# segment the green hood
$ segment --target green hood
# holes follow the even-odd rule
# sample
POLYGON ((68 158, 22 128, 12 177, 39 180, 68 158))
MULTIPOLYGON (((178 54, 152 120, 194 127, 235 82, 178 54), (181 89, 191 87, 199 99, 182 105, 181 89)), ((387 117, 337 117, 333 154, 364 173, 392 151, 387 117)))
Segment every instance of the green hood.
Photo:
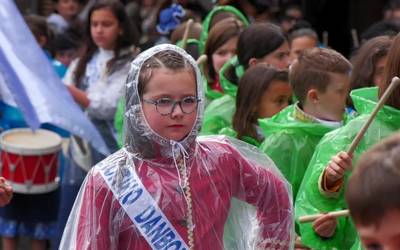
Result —
MULTIPOLYGON (((369 88, 364 88, 353 90, 350 95, 353 101, 356 110, 358 114, 371 114, 376 105, 378 101, 378 87, 371 87, 369 88)), ((400 110, 397 109, 390 106, 385 105, 378 113, 376 118, 382 121, 397 127, 400 126, 400 110)))
POLYGON ((210 27, 211 21, 216 14, 220 12, 228 12, 232 13, 236 16, 243 22, 244 26, 248 26, 249 24, 248 20, 247 19, 239 10, 232 6, 227 5, 225 6, 218 6, 211 10, 204 20, 202 26, 203 28, 200 37, 200 41, 199 48, 200 54, 203 54, 205 49, 205 45, 207 40, 210 27))
POLYGON ((235 56, 232 58, 224 64, 219 73, 219 78, 221 86, 224 92, 224 94, 227 94, 235 98, 238 88, 238 83, 234 83, 228 80, 225 75, 226 70, 232 65, 235 67, 235 73, 239 80, 242 77, 245 71, 244 67, 241 65, 239 63, 237 56, 235 56))

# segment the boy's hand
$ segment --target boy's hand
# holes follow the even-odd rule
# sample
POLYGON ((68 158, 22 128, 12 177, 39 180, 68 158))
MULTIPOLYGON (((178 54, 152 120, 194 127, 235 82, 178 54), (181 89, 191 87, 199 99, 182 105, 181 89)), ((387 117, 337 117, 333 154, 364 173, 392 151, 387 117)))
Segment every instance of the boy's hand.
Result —
POLYGON ((316 220, 314 221, 313 226, 314 231, 321 237, 325 238, 329 238, 333 236, 335 232, 337 224, 337 222, 335 218, 330 215, 327 214, 320 217, 316 220))
POLYGON ((302 244, 301 239, 299 236, 296 236, 295 243, 295 250, 309 250, 311 249, 307 247, 302 244))
POLYGON ((7 184, 5 179, 4 177, 0 177, 0 206, 4 206, 8 204, 9 203, 11 199, 13 194, 12 187, 8 184, 7 184))
POLYGON ((324 171, 325 171, 325 175, 327 187, 332 187, 335 183, 337 181, 343 178, 344 175, 346 171, 351 169, 352 167, 352 156, 343 151, 332 157, 330 162, 328 164, 324 171))

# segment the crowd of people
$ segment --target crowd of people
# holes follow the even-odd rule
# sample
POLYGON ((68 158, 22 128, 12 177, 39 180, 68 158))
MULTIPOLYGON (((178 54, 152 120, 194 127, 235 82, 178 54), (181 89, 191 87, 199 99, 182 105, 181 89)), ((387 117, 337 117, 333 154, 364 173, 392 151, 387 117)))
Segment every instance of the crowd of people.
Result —
MULTIPOLYGON (((394 77, 400 75, 400 24, 396 14, 400 9, 400 3, 391 0, 381 22, 374 24, 362 34, 359 47, 355 46, 350 55, 344 55, 321 42, 317 33, 305 19, 300 5, 271 6, 255 1, 182 1, 54 0, 54 13, 46 17, 35 15, 24 16, 27 25, 69 93, 101 135, 111 154, 105 155, 81 138, 55 126, 43 126, 58 134, 68 142, 59 157, 59 186, 55 190, 35 194, 23 193, 13 189, 13 179, 0 178, 0 232, 3 250, 17 250, 20 236, 29 238, 31 249, 314 249, 324 250, 400 249, 400 204, 397 193, 400 189, 400 137, 396 133, 400 128, 400 89, 395 89, 379 112, 354 152, 348 153, 349 146, 367 120, 394 77), (317 214, 313 222, 303 223, 299 218, 317 214), (348 209, 350 213, 337 216, 331 213, 348 209)), ((1 131, 28 126, 19 107, 0 93, 1 131)))

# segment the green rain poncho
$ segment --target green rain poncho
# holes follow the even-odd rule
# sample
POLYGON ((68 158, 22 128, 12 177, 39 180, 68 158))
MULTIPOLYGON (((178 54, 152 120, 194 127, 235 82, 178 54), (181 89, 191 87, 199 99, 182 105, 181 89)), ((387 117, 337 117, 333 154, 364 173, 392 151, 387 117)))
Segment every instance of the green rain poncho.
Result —
MULTIPOLYGON (((249 24, 249 23, 246 17, 237 9, 231 6, 227 5, 228 6, 219 6, 215 7, 212 11, 211 10, 204 20, 202 26, 203 28, 200 36, 199 43, 199 48, 200 54, 204 54, 206 41, 207 41, 208 35, 210 28, 211 22, 214 16, 219 13, 222 12, 229 12, 235 15, 243 24, 246 28, 249 24)), ((206 98, 210 101, 222 97, 224 94, 217 91, 212 90, 208 84, 207 80, 205 78, 204 82, 205 86, 205 92, 206 98)), ((220 78, 221 86, 222 84, 222 79, 220 78)), ((225 91, 224 87, 222 87, 224 90, 225 91)), ((236 90, 235 93, 236 95, 236 90)))
POLYGON ((116 130, 117 134, 117 141, 119 148, 122 148, 123 144, 123 120, 125 109, 125 99, 123 96, 119 101, 118 103, 116 112, 114 120, 114 126, 116 130))
POLYGON ((238 78, 240 79, 244 73, 244 68, 239 64, 236 56, 230 60, 226 63, 225 63, 220 72, 220 83, 222 87, 225 94, 223 96, 211 101, 205 110, 204 119, 201 134, 206 135, 221 134, 221 130, 227 127, 232 127, 232 119, 236 109, 236 102, 237 84, 230 82, 224 75, 225 71, 230 65, 234 65, 238 78))
POLYGON ((292 186, 293 194, 293 198, 295 198, 298 190, 309 162, 314 152, 315 148, 323 136, 334 129, 325 125, 313 121, 306 117, 303 112, 296 108, 297 103, 286 108, 279 113, 269 119, 260 119, 259 124, 265 134, 265 139, 259 148, 268 155, 275 163, 292 186))
MULTIPOLYGON (((296 205, 296 218, 301 216, 324 212, 340 210, 347 208, 344 197, 345 184, 337 193, 326 193, 319 190, 319 179, 330 159, 340 151, 346 151, 354 138, 368 118, 376 104, 377 100, 377 88, 366 88, 352 91, 351 96, 359 116, 341 128, 326 134, 321 140, 314 153, 297 196, 296 205)), ((334 236, 328 239, 322 239, 312 230, 312 223, 299 224, 300 233, 303 244, 312 248, 321 250, 328 249, 351 249, 356 239, 356 232, 349 217, 342 217, 338 219, 338 224, 334 236)), ((394 108, 389 106, 384 106, 377 115, 361 141, 353 155, 353 166, 356 163, 360 155, 377 142, 399 130, 400 126, 400 110, 394 108)), ((350 174, 349 171, 345 176, 344 183, 346 183, 350 174)))
MULTIPOLYGON (((231 127, 227 127, 222 129, 218 132, 220 133, 218 134, 225 135, 235 138, 237 137, 237 132, 231 127)), ((242 136, 241 140, 257 147, 259 147, 261 143, 256 139, 250 136, 242 136)))

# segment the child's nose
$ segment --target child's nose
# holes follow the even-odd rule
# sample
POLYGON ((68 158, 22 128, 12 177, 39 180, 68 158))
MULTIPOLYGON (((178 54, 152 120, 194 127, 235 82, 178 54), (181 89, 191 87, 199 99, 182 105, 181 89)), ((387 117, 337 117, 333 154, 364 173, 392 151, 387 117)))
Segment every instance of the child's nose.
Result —
POLYGON ((180 105, 178 104, 180 103, 176 103, 173 107, 172 109, 171 116, 172 117, 174 118, 179 117, 184 115, 183 111, 180 105))

